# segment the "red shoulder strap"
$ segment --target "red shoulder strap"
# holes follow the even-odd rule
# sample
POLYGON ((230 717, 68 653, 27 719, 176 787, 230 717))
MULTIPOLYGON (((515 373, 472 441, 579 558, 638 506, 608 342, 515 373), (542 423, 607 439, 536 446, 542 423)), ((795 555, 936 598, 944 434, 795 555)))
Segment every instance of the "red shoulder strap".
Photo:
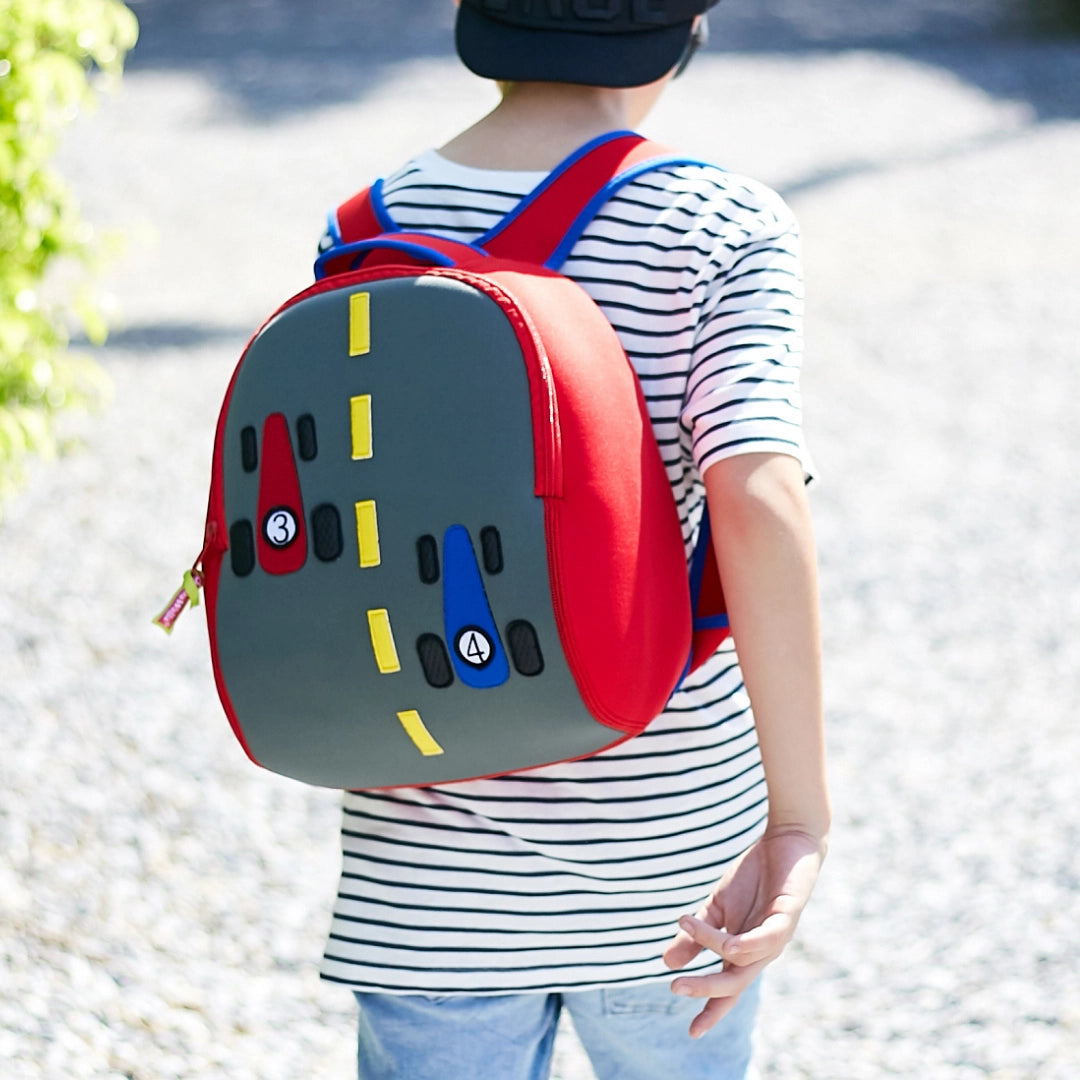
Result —
POLYGON ((561 244, 572 226, 596 195, 620 173, 649 159, 667 154, 666 149, 632 132, 595 140, 582 148, 560 165, 501 222, 477 243, 492 255, 543 264, 561 244))
POLYGON ((335 244, 316 264, 316 276, 333 275, 345 272, 352 268, 354 258, 351 254, 334 257, 333 250, 345 244, 372 239, 387 231, 376 210, 372 186, 359 192, 337 208, 331 220, 331 230, 335 244))
MULTIPOLYGON (((551 256, 594 197, 622 172, 667 153, 665 148, 630 132, 604 136, 586 145, 566 159, 512 211, 476 243, 491 255, 542 264, 551 256)), ((345 244, 373 238, 388 230, 387 223, 376 208, 377 189, 367 187, 337 208, 336 217, 338 243, 345 244)))
POLYGON ((364 189, 337 208, 336 217, 339 238, 342 244, 372 238, 385 231, 384 227, 375 211, 370 187, 364 189))

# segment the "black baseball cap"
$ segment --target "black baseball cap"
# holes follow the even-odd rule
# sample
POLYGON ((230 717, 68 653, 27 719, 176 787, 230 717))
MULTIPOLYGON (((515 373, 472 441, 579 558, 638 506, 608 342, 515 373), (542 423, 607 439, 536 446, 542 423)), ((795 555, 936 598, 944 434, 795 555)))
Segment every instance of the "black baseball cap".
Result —
POLYGON ((468 68, 480 76, 497 80, 558 82, 628 88, 656 81, 677 65, 687 48, 694 19, 712 7, 719 0, 460 0, 456 24, 456 44, 459 55, 468 68))

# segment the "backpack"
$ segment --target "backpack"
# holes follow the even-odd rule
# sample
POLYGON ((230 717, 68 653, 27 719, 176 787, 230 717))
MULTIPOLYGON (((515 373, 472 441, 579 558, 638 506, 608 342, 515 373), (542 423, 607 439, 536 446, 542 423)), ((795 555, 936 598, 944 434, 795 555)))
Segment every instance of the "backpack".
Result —
POLYGON ((218 419, 204 548, 173 602, 156 621, 167 628, 203 587, 217 691, 237 739, 255 763, 310 784, 351 789, 427 785, 501 774, 589 756, 640 733, 663 709, 684 676, 708 657, 728 631, 705 513, 689 575, 679 517, 635 373, 614 331, 587 292, 557 270, 600 206, 622 185, 671 158, 631 132, 597 138, 564 162, 474 245, 397 228, 382 202, 380 182, 349 200, 332 217, 333 247, 318 258, 315 284, 285 302, 251 338, 235 369, 218 419))

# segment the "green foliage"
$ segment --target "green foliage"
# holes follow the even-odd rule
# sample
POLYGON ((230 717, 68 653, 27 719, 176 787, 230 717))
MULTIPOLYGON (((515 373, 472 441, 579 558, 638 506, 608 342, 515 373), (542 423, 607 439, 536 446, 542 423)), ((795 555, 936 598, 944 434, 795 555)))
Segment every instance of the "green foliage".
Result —
POLYGON ((69 324, 79 325, 91 341, 103 342, 107 328, 91 300, 86 278, 102 251, 102 243, 82 219, 71 192, 51 164, 62 133, 81 109, 93 103, 98 82, 118 79, 125 54, 134 44, 139 30, 134 14, 119 0, 0 0, 0 499, 22 478, 26 453, 51 454, 55 449, 54 415, 62 408, 95 402, 107 384, 94 363, 69 352, 69 324), (82 268, 77 284, 57 285, 56 269, 66 263, 82 268), (48 278, 51 300, 42 292, 48 278))

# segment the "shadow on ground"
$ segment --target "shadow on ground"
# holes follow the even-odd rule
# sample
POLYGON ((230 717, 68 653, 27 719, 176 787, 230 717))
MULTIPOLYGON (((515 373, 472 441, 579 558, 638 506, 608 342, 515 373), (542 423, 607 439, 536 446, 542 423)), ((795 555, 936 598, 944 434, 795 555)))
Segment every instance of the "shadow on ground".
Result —
MULTIPOLYGON (((402 61, 453 55, 451 0, 202 0, 129 0, 140 19, 143 34, 130 62, 130 71, 187 70, 205 74, 229 104, 256 121, 270 121, 294 112, 363 98, 402 61)), ((753 0, 731 0, 712 12, 713 50, 802 53, 872 48, 892 52, 944 67, 994 96, 1028 102, 1038 121, 1080 117, 1080 19, 1052 18, 1052 9, 1072 10, 1069 0, 753 0), (1046 35, 1071 23, 1074 36, 1055 41, 1046 35), (1046 49, 1061 52, 1061 63, 1045 64, 1046 49)))
MULTIPOLYGON (((220 342, 235 342, 241 344, 252 333, 252 328, 246 325, 226 326, 187 322, 162 322, 150 324, 138 324, 110 331, 106 342, 108 349, 144 353, 168 349, 190 349, 220 342)), ((81 333, 72 336, 71 345, 79 350, 94 347, 91 342, 81 333)))
POLYGON ((178 70, 203 74, 234 105, 255 120, 271 121, 291 112, 356 100, 371 92, 395 65, 408 60, 453 55, 453 5, 447 0, 216 0, 128 0, 140 21, 141 37, 129 63, 129 71, 178 70))

